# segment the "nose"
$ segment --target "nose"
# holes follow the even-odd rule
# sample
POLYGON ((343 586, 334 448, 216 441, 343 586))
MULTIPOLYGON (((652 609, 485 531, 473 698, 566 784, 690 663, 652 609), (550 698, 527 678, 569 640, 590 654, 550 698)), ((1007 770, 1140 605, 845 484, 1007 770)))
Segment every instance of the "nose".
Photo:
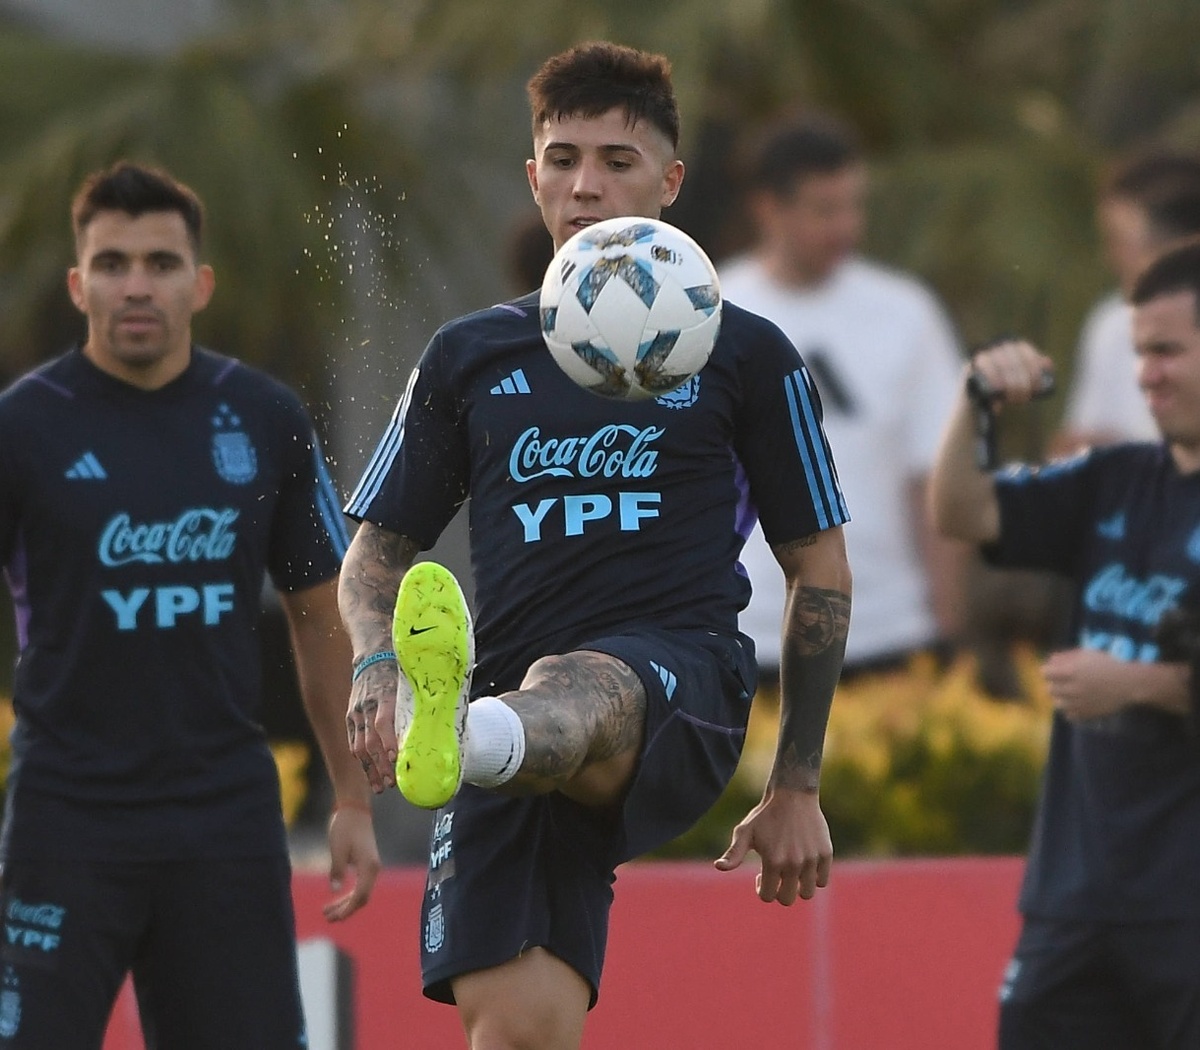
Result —
POLYGON ((573 196, 576 200, 587 199, 595 199, 601 196, 603 170, 601 165, 594 161, 585 158, 576 166, 573 190, 573 196))
POLYGON ((1158 383, 1162 377, 1162 371, 1161 364, 1156 355, 1152 354, 1142 353, 1137 355, 1136 372, 1137 385, 1142 389, 1148 389, 1158 383))
POLYGON ((137 300, 149 298, 151 294, 151 283, 150 276, 146 268, 140 265, 132 265, 126 273, 123 290, 125 298, 137 300))

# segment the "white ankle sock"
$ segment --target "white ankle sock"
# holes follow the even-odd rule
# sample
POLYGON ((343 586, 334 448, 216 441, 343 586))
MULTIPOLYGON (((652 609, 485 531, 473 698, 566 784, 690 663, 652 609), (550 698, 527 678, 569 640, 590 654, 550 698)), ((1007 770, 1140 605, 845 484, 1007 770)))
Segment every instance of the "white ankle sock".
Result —
POLYGON ((478 698, 469 704, 464 742, 463 777, 465 781, 481 787, 492 788, 502 785, 517 774, 525 754, 525 737, 524 728, 519 716, 511 707, 498 698, 486 696, 478 698))

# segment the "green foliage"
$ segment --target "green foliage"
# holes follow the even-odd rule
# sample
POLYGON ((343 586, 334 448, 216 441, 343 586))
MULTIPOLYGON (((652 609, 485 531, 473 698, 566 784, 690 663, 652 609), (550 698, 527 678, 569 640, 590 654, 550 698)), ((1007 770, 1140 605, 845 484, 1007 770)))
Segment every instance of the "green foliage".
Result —
POLYGON ((300 10, 289 19, 261 18, 163 55, 117 56, 28 32, 0 29, 0 113, 8 147, 0 165, 0 371, 16 373, 78 337, 82 327, 63 291, 65 271, 73 257, 67 206, 84 175, 123 158, 164 166, 195 188, 208 204, 210 219, 204 254, 218 272, 218 294, 196 322, 196 337, 267 368, 302 387, 317 401, 333 335, 352 311, 348 251, 339 255, 337 246, 373 239, 376 279, 399 285, 411 264, 399 238, 389 238, 382 219, 365 230, 354 202, 390 212, 415 182, 432 185, 423 231, 445 226, 427 219, 459 187, 458 172, 423 175, 424 149, 411 140, 408 123, 383 116, 372 94, 381 82, 397 85, 396 59, 347 48, 357 26, 349 16, 323 21, 300 10))
MULTIPOLYGON (((979 691, 972 659, 964 657, 945 673, 920 662, 905 672, 874 677, 839 689, 832 708, 822 773, 821 800, 838 856, 879 856, 1023 853, 1032 822, 1048 738, 1050 701, 1038 676, 1036 656, 1022 650, 1018 655, 1019 670, 1029 700, 1017 703, 996 701, 979 691)), ((709 814, 693 829, 658 853, 667 857, 717 857, 726 850, 733 827, 758 803, 774 755, 776 710, 770 699, 755 705, 742 762, 730 786, 709 814)))

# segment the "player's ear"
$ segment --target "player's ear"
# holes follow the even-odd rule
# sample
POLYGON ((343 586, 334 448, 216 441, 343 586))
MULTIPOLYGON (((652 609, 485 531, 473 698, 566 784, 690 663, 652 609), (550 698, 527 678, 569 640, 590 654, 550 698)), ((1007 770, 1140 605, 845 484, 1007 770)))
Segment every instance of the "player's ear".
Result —
POLYGON ((531 158, 526 160, 526 173, 534 200, 540 207, 538 178, 537 171, 537 164, 536 160, 531 158))
POLYGON ((67 285, 70 297, 76 308, 86 314, 85 303, 82 286, 82 277, 78 267, 70 267, 67 273, 67 285))
POLYGON ((685 170, 683 162, 677 158, 669 162, 664 172, 663 187, 661 202, 663 208, 669 207, 677 198, 684 178, 685 170))
POLYGON ((198 312, 204 309, 210 300, 215 288, 215 275, 212 267, 207 264, 203 264, 198 267, 195 281, 192 307, 194 312, 198 312))

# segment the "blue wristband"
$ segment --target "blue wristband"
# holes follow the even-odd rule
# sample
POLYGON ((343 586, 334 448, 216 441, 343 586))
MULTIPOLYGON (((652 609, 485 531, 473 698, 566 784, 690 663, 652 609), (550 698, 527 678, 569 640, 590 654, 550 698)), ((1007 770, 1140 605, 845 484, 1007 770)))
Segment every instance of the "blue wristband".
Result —
POLYGON ((367 668, 374 664, 387 660, 397 660, 395 652, 389 650, 376 652, 363 658, 353 666, 352 675, 352 682, 356 681, 367 668))

